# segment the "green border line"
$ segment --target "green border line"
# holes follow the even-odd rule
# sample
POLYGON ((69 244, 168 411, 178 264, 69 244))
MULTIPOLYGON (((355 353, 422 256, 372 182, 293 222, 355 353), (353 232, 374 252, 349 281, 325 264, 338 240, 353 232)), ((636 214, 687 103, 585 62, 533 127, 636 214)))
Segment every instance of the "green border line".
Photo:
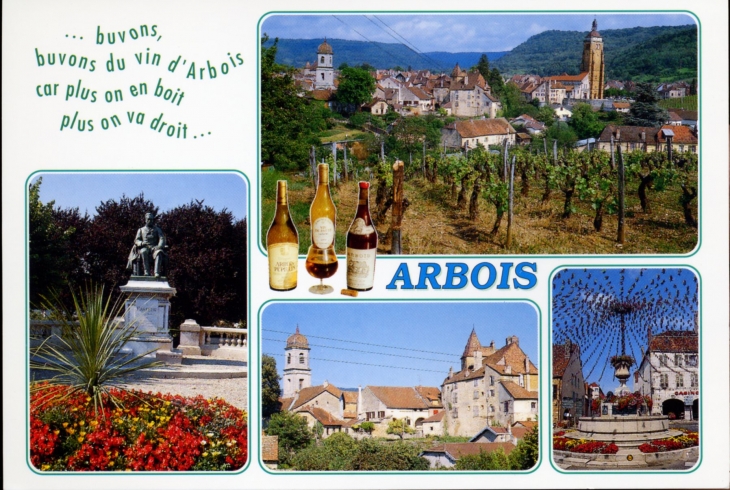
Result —
MULTIPOLYGON (((296 11, 271 11, 264 14, 259 18, 256 31, 257 37, 255 44, 257 48, 256 63, 256 123, 257 129, 256 144, 257 148, 256 167, 258 185, 256 191, 259 228, 256 240, 259 251, 267 257, 261 239, 262 230, 261 187, 261 91, 260 87, 261 57, 261 24, 269 16, 340 14, 345 15, 368 14, 399 15, 397 14, 424 15, 453 14, 491 14, 495 15, 520 14, 527 16, 534 14, 599 14, 603 13, 624 14, 653 14, 657 15, 674 14, 686 14, 692 17, 697 25, 698 59, 698 127, 702 127, 701 117, 702 95, 702 32, 700 18, 690 10, 642 10, 506 10, 502 11, 490 10, 462 10, 407 11, 403 10, 381 11, 356 10, 350 11, 326 10, 296 11)), ((597 255, 584 254, 574 255, 519 255, 525 258, 575 258, 579 259, 592 258, 649 258, 653 257, 670 258, 685 258, 694 256, 700 250, 702 243, 702 201, 704 197, 702 190, 702 136, 698 140, 698 214, 697 241, 694 249, 685 254, 619 254, 597 255)), ((452 258, 457 255, 379 255, 378 259, 393 260, 400 260, 406 257, 416 259, 452 258)), ((501 258, 515 256, 513 254, 475 255, 458 255, 461 259, 488 258, 501 258)), ((339 258, 345 258, 343 253, 339 258)))
POLYGON ((40 471, 33 466, 30 461, 30 389, 26 390, 25 398, 26 456, 26 464, 33 473, 40 476, 125 476, 177 476, 181 475, 188 476, 230 476, 239 475, 246 471, 251 465, 251 404, 250 396, 251 390, 250 362, 251 358, 251 251, 250 226, 251 203, 250 180, 244 172, 236 169, 176 170, 150 169, 139 170, 111 169, 102 170, 38 170, 31 173, 25 181, 25 267, 24 271, 26 276, 25 290, 25 384, 29 387, 30 379, 30 352, 29 339, 30 333, 29 290, 29 184, 34 177, 45 174, 56 174, 65 173, 69 174, 80 173, 98 174, 163 173, 193 174, 198 173, 219 173, 236 174, 243 178, 246 189, 246 202, 247 206, 246 227, 248 239, 246 244, 248 280, 247 303, 248 343, 247 350, 249 371, 246 376, 248 395, 247 421, 248 431, 247 437, 248 451, 247 463, 238 471, 148 471, 104 471, 90 472, 68 471, 40 471))
MULTIPOLYGON (((621 268, 644 269, 674 268, 687 270, 694 273, 698 280, 698 298, 699 330, 698 336, 699 346, 699 384, 700 398, 703 391, 702 384, 703 373, 702 350, 702 335, 704 330, 702 316, 702 278, 698 270, 690 265, 669 264, 635 265, 608 265, 594 264, 588 265, 574 264, 567 266, 557 266, 550 274, 550 282, 548 286, 548 299, 551 305, 553 277, 557 271, 583 268, 592 269, 616 269, 621 268)), ((685 470, 648 470, 638 469, 626 471, 608 469, 604 470, 565 470, 558 467, 553 460, 553 454, 552 443, 550 443, 550 465, 558 472, 566 475, 605 474, 621 474, 640 475, 667 474, 686 475, 692 473, 698 469, 702 463, 703 455, 702 447, 704 442, 703 427, 703 411, 704 405, 701 400, 698 405, 699 413, 699 458, 694 466, 685 470)), ((548 329, 550 340, 548 355, 550 366, 552 366, 552 348, 553 344, 552 305, 548 313, 548 329)), ((552 441, 553 433, 551 412, 551 421, 549 425, 549 440, 552 441)))
MULTIPOLYGON (((269 469, 263 462, 262 457, 261 444, 262 430, 258 431, 257 439, 259 451, 258 464, 268 474, 277 476, 281 475, 290 476, 357 475, 387 475, 391 476, 432 475, 448 476, 453 475, 524 475, 533 473, 540 467, 543 461, 543 456, 541 448, 543 443, 543 423, 538 420, 539 439, 538 444, 538 460, 535 466, 529 470, 499 471, 478 470, 470 471, 441 471, 437 470, 431 471, 278 471, 269 469)), ((541 347, 542 343, 542 312, 539 306, 535 301, 527 299, 378 299, 366 299, 357 301, 345 301, 349 303, 415 303, 419 302, 440 303, 484 302, 497 303, 525 303, 532 304, 537 314, 536 326, 538 334, 537 339, 538 343, 537 348, 539 356, 538 369, 538 418, 543 409, 543 400, 540 377, 544 363, 541 347)), ((278 299, 265 301, 259 308, 258 316, 257 359, 261 359, 262 355, 261 343, 262 317, 264 309, 269 305, 287 303, 343 304, 343 301, 306 299, 278 299)), ((262 404, 261 398, 259 395, 259 423, 261 422, 262 404)))

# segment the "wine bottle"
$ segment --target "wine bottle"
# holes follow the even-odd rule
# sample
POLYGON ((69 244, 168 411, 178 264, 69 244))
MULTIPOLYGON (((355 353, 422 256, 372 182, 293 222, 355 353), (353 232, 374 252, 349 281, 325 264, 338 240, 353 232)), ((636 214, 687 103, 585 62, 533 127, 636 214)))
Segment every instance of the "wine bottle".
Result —
POLYGON ((329 166, 323 163, 318 165, 318 184, 315 196, 310 208, 311 237, 312 243, 309 249, 305 265, 309 274, 316 278, 320 279, 320 284, 310 288, 310 292, 317 294, 327 294, 333 291, 333 287, 323 284, 322 280, 335 274, 338 264, 334 246, 335 238, 336 209, 330 194, 329 183, 329 166))
POLYGON ((267 234, 266 240, 269 264, 269 287, 274 290, 285 291, 295 289, 297 285, 297 272, 299 245, 298 234, 289 212, 287 193, 287 182, 283 180, 278 180, 277 186, 276 212, 267 234))
POLYGON ((378 242, 378 236, 371 219, 369 208, 369 182, 360 181, 359 186, 359 198, 357 210, 355 216, 347 234, 347 288, 361 291, 367 291, 373 289, 375 264, 378 242))

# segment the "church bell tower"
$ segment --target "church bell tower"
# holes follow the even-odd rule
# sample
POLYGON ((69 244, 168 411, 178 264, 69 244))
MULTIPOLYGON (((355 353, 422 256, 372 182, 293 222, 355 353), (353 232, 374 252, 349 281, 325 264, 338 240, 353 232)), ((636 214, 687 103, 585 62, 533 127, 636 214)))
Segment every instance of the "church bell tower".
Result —
POLYGON ((602 99, 604 90, 605 81, 604 76, 605 67, 603 39, 597 29, 597 20, 594 19, 591 31, 584 40, 583 53, 581 65, 581 73, 588 72, 589 88, 589 99, 602 99))
POLYGON ((307 338, 301 334, 297 325, 295 333, 288 338, 285 349, 285 356, 283 374, 284 387, 282 397, 287 398, 294 397, 302 388, 311 387, 311 369, 309 363, 309 353, 310 349, 307 338))

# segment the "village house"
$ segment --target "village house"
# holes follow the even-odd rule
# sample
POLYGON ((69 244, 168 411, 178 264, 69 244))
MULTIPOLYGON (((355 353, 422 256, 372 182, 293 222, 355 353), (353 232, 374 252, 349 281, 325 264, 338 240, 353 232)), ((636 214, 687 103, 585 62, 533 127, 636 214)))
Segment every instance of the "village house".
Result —
POLYGON ((434 399, 433 393, 440 393, 437 387, 403 387, 381 386, 366 386, 359 394, 360 403, 358 409, 358 420, 373 421, 377 425, 373 435, 386 437, 388 424, 392 419, 402 419, 410 427, 417 431, 422 433, 422 425, 425 420, 443 410, 439 396, 434 399))
POLYGON ((536 120, 527 114, 523 114, 509 121, 514 126, 522 126, 530 135, 541 134, 546 130, 545 124, 541 122, 536 120))
POLYGON ((496 117, 497 111, 501 109, 501 105, 497 99, 491 95, 491 89, 481 74, 477 72, 466 72, 460 69, 457 63, 452 74, 449 98, 452 103, 452 115, 459 117, 472 117, 485 115, 491 118, 496 117))
POLYGON ((656 147, 662 151, 667 151, 670 138, 673 153, 682 153, 686 152, 697 153, 698 138, 694 131, 689 126, 675 126, 665 125, 657 132, 657 142, 656 147))
POLYGON ((496 350, 493 340, 489 346, 482 346, 474 330, 472 330, 461 358, 461 370, 455 373, 451 369, 442 386, 442 401, 446 413, 444 425, 449 435, 472 436, 489 424, 505 427, 518 420, 536 419, 538 411, 538 373, 536 368, 519 346, 519 339, 515 336, 508 337, 504 347, 496 350))
POLYGON ((689 128, 697 130, 698 118, 698 112, 692 110, 675 109, 671 110, 681 118, 681 125, 691 127, 689 128))
POLYGON ((621 101, 614 101, 611 105, 613 111, 624 114, 629 113, 631 105, 629 102, 621 101))
POLYGON ((620 145, 623 151, 629 151, 640 150, 645 152, 666 151, 669 139, 671 138, 673 152, 678 153, 690 152, 696 154, 698 142, 696 131, 687 126, 679 126, 665 125, 660 128, 631 126, 618 126, 608 125, 604 129, 598 139, 598 146, 600 150, 610 151, 611 136, 613 135, 615 148, 620 145))
POLYGON ((424 436, 440 436, 444 434, 443 421, 444 415, 445 417, 445 412, 442 410, 437 413, 423 420, 422 425, 422 432, 424 436))
POLYGON ((555 76, 545 77, 545 80, 554 83, 560 83, 564 88, 566 92, 566 98, 574 100, 585 100, 589 99, 590 89, 590 82, 588 72, 584 72, 577 75, 570 75, 564 74, 555 76))
POLYGON ((468 148, 474 149, 480 144, 485 147, 489 147, 489 145, 501 145, 506 139, 511 145, 515 145, 515 130, 505 118, 496 118, 492 119, 480 119, 457 121, 441 129, 442 138, 440 143, 447 148, 459 148, 463 149, 468 148))
POLYGON ((585 384, 579 345, 567 339, 564 344, 552 344, 552 421, 554 426, 561 423, 571 426, 575 425, 579 417, 583 416, 584 412, 585 384))
POLYGON ((532 100, 538 100, 544 104, 562 104, 567 95, 565 85, 558 81, 554 81, 548 78, 537 86, 532 92, 532 100))
POLYGON ((699 416, 700 387, 699 380, 698 331, 684 331, 670 330, 653 336, 649 334, 648 347, 641 360, 635 376, 634 390, 651 397, 653 404, 651 413, 655 415, 663 414, 671 417, 697 420, 699 416))
POLYGON ((665 99, 674 98, 680 98, 689 95, 689 85, 685 82, 678 82, 676 83, 666 83, 660 84, 657 88, 657 92, 659 92, 660 96, 665 99))
POLYGON ((458 460, 465 456, 478 455, 481 453, 487 453, 502 449, 507 456, 516 446, 507 442, 468 442, 466 443, 447 443, 424 450, 420 455, 429 461, 431 469, 448 468, 453 468, 458 460))

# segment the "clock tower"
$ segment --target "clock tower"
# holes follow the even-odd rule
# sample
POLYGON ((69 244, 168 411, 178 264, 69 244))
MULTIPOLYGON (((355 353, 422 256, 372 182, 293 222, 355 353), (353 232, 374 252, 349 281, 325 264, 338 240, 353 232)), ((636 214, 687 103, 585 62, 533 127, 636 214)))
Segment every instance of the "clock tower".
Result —
POLYGON ((605 81, 604 76, 605 66, 603 45, 603 41, 601 36, 597 29, 597 22, 594 18, 591 31, 584 40, 583 53, 581 67, 581 73, 588 73, 589 87, 589 99, 602 99, 604 90, 605 81))

